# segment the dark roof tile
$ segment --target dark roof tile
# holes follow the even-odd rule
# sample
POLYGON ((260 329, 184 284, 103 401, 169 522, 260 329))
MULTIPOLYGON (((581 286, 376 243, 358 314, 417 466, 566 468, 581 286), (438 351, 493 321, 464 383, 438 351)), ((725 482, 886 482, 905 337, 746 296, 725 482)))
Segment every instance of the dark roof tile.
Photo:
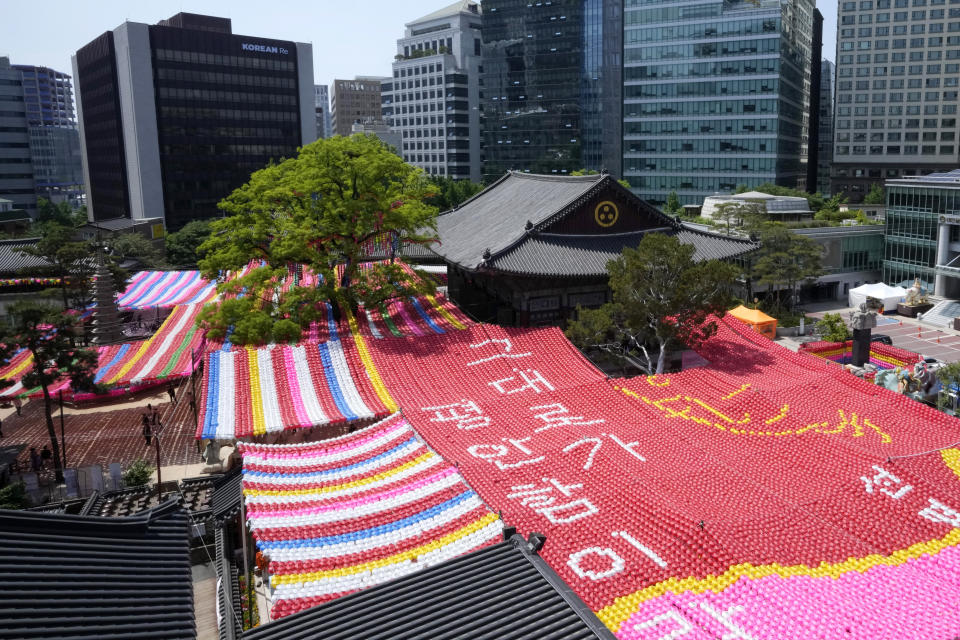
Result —
POLYGON ((694 260, 699 261, 714 259, 728 259, 753 250, 759 246, 750 241, 693 230, 684 227, 678 232, 670 228, 658 229, 618 234, 592 235, 538 234, 490 261, 486 267, 500 272, 530 276, 561 277, 602 277, 607 275, 607 263, 620 255, 625 247, 635 248, 646 233, 658 231, 677 236, 682 243, 695 245, 694 260))
POLYGON ((316 638, 327 640, 385 640, 413 637, 437 640, 466 638, 480 640, 522 637, 527 640, 613 640, 614 636, 538 555, 530 551, 523 537, 514 534, 510 540, 431 567, 409 576, 331 601, 244 633, 243 640, 304 640, 316 638))
POLYGON ((196 638, 188 534, 188 516, 174 499, 139 515, 126 518, 108 518, 0 510, 0 621, 0 636, 28 639, 116 640, 135 639, 179 640, 196 638))
POLYGON ((618 256, 625 247, 636 247, 646 233, 659 232, 675 235, 684 243, 695 245, 695 260, 727 259, 755 249, 758 245, 746 240, 693 230, 664 214, 616 183, 608 174, 581 176, 548 176, 509 172, 504 177, 457 208, 438 217, 437 225, 439 241, 429 248, 448 262, 469 270, 486 269, 509 274, 552 277, 605 277, 607 263, 618 256), (595 193, 609 187, 617 189, 654 223, 652 228, 624 233, 580 235, 542 232, 545 228, 573 212, 595 193))
POLYGON ((7 274, 16 275, 23 269, 39 267, 50 266, 50 263, 43 259, 28 255, 21 254, 15 250, 19 248, 33 246, 38 242, 38 238, 21 239, 4 240, 0 240, 0 274, 7 274))
POLYGON ((218 520, 223 520, 239 513, 242 496, 242 478, 241 467, 238 465, 223 476, 214 481, 213 490, 210 506, 213 517, 218 520))
POLYGON ((509 247, 523 238, 527 219, 536 226, 549 219, 600 185, 607 176, 603 174, 575 177, 569 176, 557 177, 511 172, 455 209, 440 215, 437 220, 438 235, 442 242, 432 246, 433 251, 450 262, 475 270, 483 260, 483 253, 488 249, 494 254, 509 247))

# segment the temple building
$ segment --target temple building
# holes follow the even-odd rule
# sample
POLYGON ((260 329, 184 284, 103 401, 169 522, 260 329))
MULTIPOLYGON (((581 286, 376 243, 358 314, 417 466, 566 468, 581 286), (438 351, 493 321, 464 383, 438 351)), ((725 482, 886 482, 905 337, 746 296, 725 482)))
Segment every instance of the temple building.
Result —
POLYGON ((504 325, 532 326, 564 324, 575 312, 576 306, 597 307, 610 300, 606 265, 627 247, 636 247, 646 233, 666 233, 696 247, 695 260, 735 259, 759 247, 753 241, 692 229, 645 202, 607 174, 580 176, 552 176, 510 172, 457 208, 438 216, 438 241, 430 248, 448 264, 449 297, 476 319, 504 325))

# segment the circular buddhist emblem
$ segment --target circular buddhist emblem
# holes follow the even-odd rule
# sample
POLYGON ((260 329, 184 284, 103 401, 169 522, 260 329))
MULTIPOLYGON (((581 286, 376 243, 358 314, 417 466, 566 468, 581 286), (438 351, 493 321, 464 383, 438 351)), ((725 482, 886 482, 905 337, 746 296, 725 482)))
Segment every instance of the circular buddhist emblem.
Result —
POLYGON ((610 201, 603 201, 598 204, 595 209, 595 219, 598 225, 602 227, 609 227, 613 225, 617 222, 619 216, 619 212, 616 204, 610 201))

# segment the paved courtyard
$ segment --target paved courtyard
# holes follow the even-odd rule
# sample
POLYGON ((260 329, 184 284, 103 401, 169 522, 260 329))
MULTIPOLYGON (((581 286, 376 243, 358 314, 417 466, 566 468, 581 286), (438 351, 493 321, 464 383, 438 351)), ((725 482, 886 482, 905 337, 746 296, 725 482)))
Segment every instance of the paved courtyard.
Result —
MULTIPOLYGON (((65 415, 65 432, 67 463, 70 468, 99 464, 105 469, 110 463, 119 462, 125 466, 138 458, 144 458, 154 464, 155 452, 153 447, 146 447, 141 432, 142 407, 112 408, 108 406, 93 410, 86 410, 65 415)), ((50 443, 43 414, 43 402, 34 400, 24 405, 22 416, 8 415, 3 419, 3 437, 0 441, 0 465, 16 458, 21 470, 30 470, 29 447, 39 448, 50 443)), ((195 432, 192 412, 185 401, 174 406, 167 402, 158 405, 164 426, 161 438, 162 465, 185 465, 200 462, 194 437, 195 432)), ((60 419, 58 411, 53 417, 58 439, 60 435, 60 419)), ((45 474, 52 476, 49 462, 45 474)))
MULTIPOLYGON (((894 346, 920 354, 926 357, 933 357, 946 362, 960 362, 960 333, 947 329, 936 329, 912 319, 896 315, 878 316, 878 324, 872 334, 884 334, 891 337, 894 346)), ((821 317, 826 313, 838 313, 846 320, 851 309, 847 307, 823 308, 828 305, 819 305, 807 313, 808 317, 821 317)))

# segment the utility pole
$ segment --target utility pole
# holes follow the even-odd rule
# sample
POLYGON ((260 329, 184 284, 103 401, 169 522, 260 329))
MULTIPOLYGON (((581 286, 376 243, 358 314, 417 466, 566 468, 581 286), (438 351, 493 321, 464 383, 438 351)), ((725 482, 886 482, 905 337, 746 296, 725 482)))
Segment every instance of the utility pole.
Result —
MULTIPOLYGON (((191 401, 194 423, 195 433, 198 428, 198 414, 196 390, 195 385, 195 381, 197 373, 196 367, 194 365, 191 375, 191 401)), ((195 363, 196 359, 194 358, 193 362, 195 363)))
POLYGON ((60 416, 61 438, 61 443, 62 465, 65 470, 67 466, 66 450, 65 446, 64 423, 63 394, 61 389, 58 393, 60 416))
POLYGON ((154 435, 153 441, 155 446, 156 452, 157 476, 157 504, 160 505, 162 496, 161 489, 161 457, 159 433, 154 435))
POLYGON ((245 510, 244 500, 240 499, 240 530, 243 558, 243 567, 247 589, 249 617, 249 625, 252 629, 253 623, 253 607, 258 606, 254 593, 253 583, 254 577, 251 572, 250 567, 250 555, 248 549, 246 517, 245 510))

